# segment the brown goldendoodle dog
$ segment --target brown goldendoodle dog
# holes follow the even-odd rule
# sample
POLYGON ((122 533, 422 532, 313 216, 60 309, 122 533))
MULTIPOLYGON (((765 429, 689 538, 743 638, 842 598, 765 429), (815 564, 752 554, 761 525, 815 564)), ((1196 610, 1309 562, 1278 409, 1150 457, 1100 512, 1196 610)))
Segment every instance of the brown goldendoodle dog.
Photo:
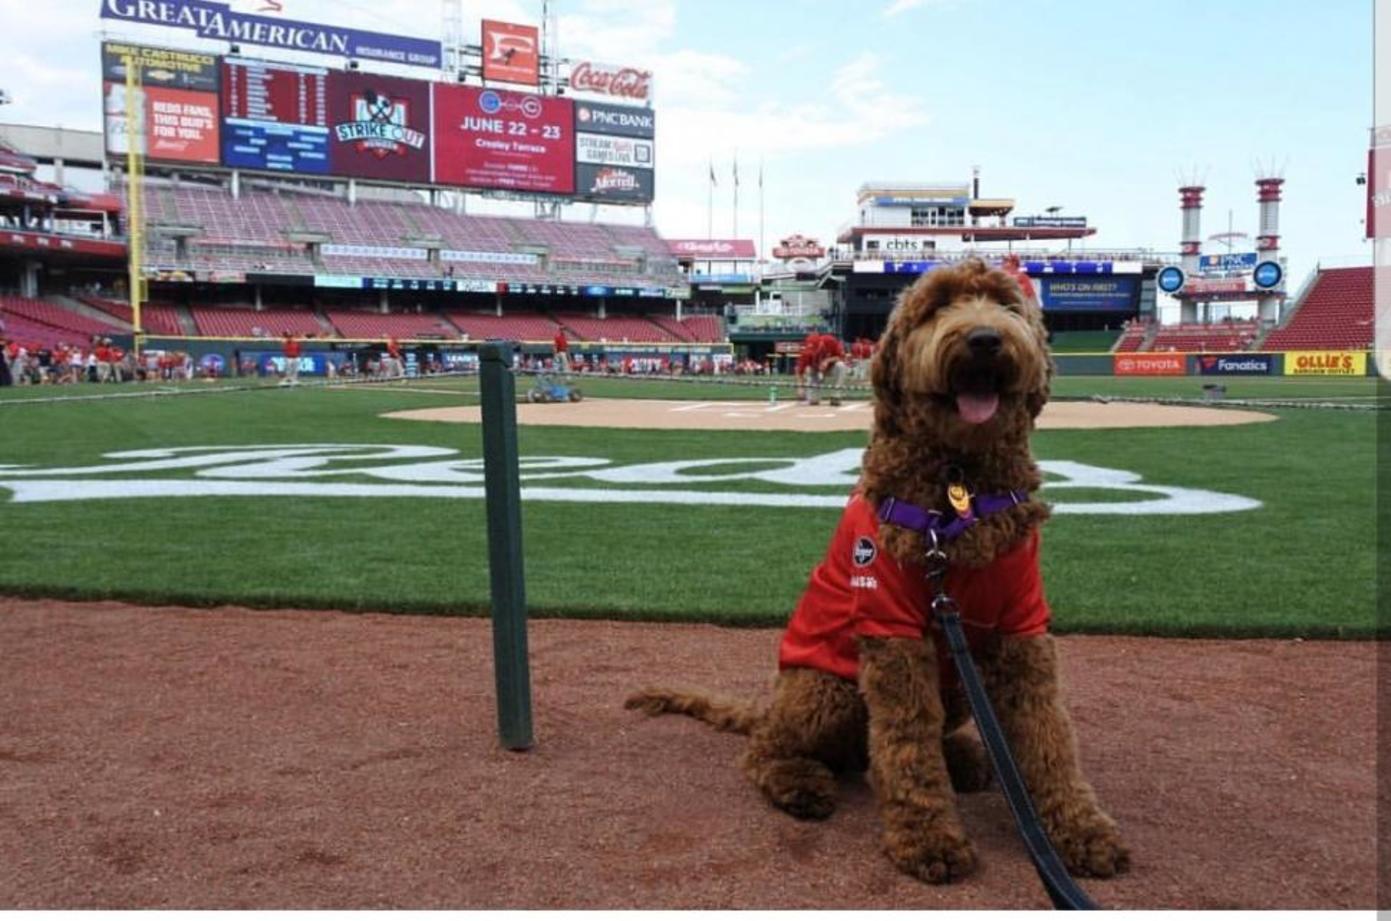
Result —
POLYGON ((1080 771, 1073 729, 1060 696, 1057 661, 1038 569, 1039 527, 1049 514, 1046 505, 1030 497, 1042 483, 1028 443, 1035 419, 1048 398, 1052 369, 1039 309, 1010 276, 974 260, 927 274, 903 293, 874 359, 875 421, 859 487, 844 513, 825 560, 814 572, 783 639, 773 701, 766 711, 693 693, 651 689, 632 696, 626 706, 652 714, 683 713, 751 738, 740 767, 773 803, 799 819, 825 819, 835 809, 836 772, 868 769, 880 805, 886 853, 899 868, 929 882, 949 882, 971 871, 977 859, 958 816, 954 793, 976 791, 990 783, 988 763, 932 619, 923 559, 935 532, 949 555, 948 589, 960 605, 980 670, 1040 815, 1059 853, 1074 873, 1106 877, 1128 868, 1128 852, 1080 771))

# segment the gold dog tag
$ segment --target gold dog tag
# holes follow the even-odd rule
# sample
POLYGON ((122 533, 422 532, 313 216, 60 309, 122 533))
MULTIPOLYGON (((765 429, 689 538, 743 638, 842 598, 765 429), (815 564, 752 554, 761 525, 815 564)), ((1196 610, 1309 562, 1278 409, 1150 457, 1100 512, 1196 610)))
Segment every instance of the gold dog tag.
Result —
POLYGON ((948 501, 959 517, 971 517, 971 506, 970 501, 972 497, 963 483, 950 483, 947 492, 948 501))

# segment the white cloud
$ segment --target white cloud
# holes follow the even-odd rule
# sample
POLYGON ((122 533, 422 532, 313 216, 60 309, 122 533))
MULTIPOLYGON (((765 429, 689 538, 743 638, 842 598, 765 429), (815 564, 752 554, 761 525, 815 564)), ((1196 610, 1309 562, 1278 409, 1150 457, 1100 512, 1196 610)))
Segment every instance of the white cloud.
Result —
POLYGON ((924 5, 929 0, 893 0, 889 4, 883 11, 883 17, 893 17, 920 7, 924 5))

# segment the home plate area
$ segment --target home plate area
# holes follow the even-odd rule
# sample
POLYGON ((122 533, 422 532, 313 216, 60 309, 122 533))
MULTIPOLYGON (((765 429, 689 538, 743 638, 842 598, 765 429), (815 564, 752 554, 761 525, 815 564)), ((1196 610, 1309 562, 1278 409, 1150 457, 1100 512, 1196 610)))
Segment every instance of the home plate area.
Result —
MULTIPOLYGON (((578 403, 519 404, 516 409, 520 425, 600 427, 635 429, 682 429, 792 431, 868 431, 873 419, 873 403, 861 400, 834 406, 824 402, 816 406, 795 402, 711 401, 706 402, 640 399, 588 399, 578 403)), ((1038 420, 1040 429, 1083 429, 1231 425, 1271 421, 1273 415, 1245 410, 1122 402, 1058 401, 1048 404, 1038 420)), ((482 410, 477 406, 458 406, 385 413, 387 418, 423 421, 480 423, 482 410)))

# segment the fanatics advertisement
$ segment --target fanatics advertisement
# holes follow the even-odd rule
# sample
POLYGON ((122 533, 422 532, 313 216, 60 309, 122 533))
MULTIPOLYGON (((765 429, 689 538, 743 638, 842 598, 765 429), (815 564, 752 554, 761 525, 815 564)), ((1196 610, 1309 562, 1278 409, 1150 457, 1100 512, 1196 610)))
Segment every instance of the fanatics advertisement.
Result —
POLYGON ((103 102, 106 151, 123 157, 127 152, 127 112, 126 61, 128 57, 137 62, 140 85, 133 90, 136 106, 134 130, 138 141, 138 152, 154 160, 209 164, 220 163, 218 127, 218 59, 214 56, 112 42, 103 43, 103 102))
POLYGON ((330 73, 328 83, 328 111, 331 173, 339 176, 413 183, 431 182, 430 84, 425 82, 363 73, 334 71, 330 73))
POLYGON ((573 105, 568 99, 466 86, 435 85, 435 181, 439 183, 489 189, 507 189, 568 195, 575 191, 573 105))
POLYGON ((223 165, 234 168, 323 175, 329 173, 328 74, 326 69, 227 59, 222 74, 222 127, 223 165))
POLYGON ((1114 311, 1131 311, 1135 308, 1138 286, 1134 278, 1099 277, 1091 278, 1072 277, 1046 277, 1037 280, 1042 307, 1045 311, 1066 312, 1114 311))
POLYGON ((1203 375, 1267 375, 1272 373, 1275 365, 1274 357, 1269 354, 1246 353, 1219 355, 1202 355, 1198 360, 1198 370, 1203 375))
POLYGON ((635 203, 648 203, 654 199, 654 172, 650 169, 635 169, 617 166, 604 166, 582 163, 576 165, 576 197, 602 202, 635 203))

